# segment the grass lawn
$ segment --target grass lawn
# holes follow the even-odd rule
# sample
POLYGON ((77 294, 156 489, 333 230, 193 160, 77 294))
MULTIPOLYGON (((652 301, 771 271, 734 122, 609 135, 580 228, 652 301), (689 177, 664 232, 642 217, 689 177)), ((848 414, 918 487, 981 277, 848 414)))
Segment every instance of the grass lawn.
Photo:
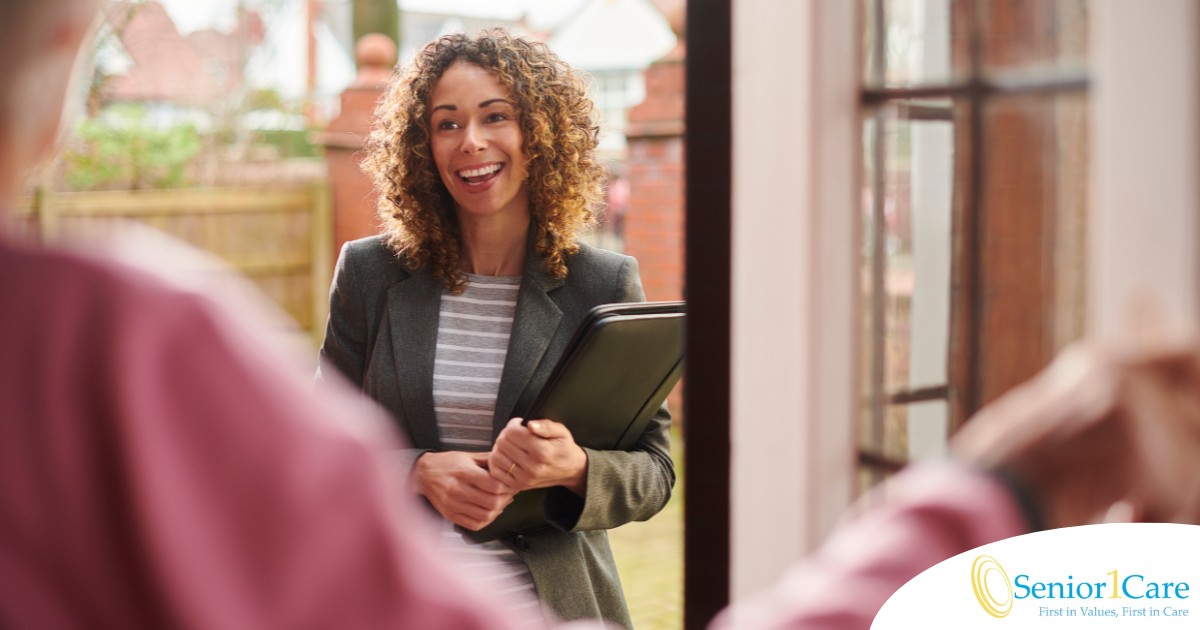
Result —
POLYGON ((677 481, 671 500, 663 511, 647 522, 633 522, 610 531, 610 539, 626 596, 636 630, 677 630, 682 627, 683 533, 682 483, 683 459, 682 440, 677 431, 672 431, 673 458, 676 465, 677 481))

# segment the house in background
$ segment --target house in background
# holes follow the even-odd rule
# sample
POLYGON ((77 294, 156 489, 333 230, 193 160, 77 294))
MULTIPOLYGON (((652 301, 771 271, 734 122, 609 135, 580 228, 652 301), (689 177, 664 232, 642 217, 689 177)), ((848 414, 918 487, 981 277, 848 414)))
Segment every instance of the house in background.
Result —
POLYGON ((576 12, 555 28, 548 38, 548 45, 567 62, 589 73, 593 80, 593 97, 602 115, 602 135, 601 149, 607 157, 621 161, 625 159, 627 115, 630 108, 642 102, 646 96, 644 71, 676 46, 677 40, 664 14, 650 0, 588 0, 576 12))
POLYGON ((248 11, 239 13, 236 27, 229 33, 208 29, 182 35, 159 2, 116 2, 107 7, 97 52, 97 80, 92 107, 98 110, 116 103, 135 103, 143 105, 156 125, 167 126, 182 122, 192 123, 203 129, 213 127, 215 118, 239 107, 246 92, 245 66, 252 52, 264 40, 265 26, 258 14, 248 11))

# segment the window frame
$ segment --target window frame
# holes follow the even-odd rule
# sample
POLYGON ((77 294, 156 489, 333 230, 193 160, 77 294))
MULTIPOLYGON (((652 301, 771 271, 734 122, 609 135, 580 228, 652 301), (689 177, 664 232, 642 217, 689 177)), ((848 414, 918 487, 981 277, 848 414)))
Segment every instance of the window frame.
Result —
POLYGON ((873 238, 870 259, 870 285, 868 348, 870 379, 865 395, 868 418, 868 439, 879 438, 876 444, 858 446, 858 468, 876 482, 900 470, 911 462, 886 455, 882 449, 886 407, 946 399, 949 411, 948 431, 952 433, 982 406, 980 349, 984 306, 983 247, 987 207, 983 197, 987 153, 986 106, 1000 99, 1025 96, 1088 94, 1091 81, 1086 73, 1070 69, 996 72, 984 70, 981 0, 951 0, 951 14, 956 5, 967 13, 966 76, 908 86, 885 86, 887 38, 886 0, 868 0, 872 14, 872 76, 861 82, 860 105, 863 115, 875 118, 871 170, 875 175, 870 234, 881 235, 885 230, 883 182, 886 171, 884 110, 891 105, 921 99, 949 99, 955 103, 939 113, 935 107, 918 113, 921 119, 954 120, 954 108, 961 107, 968 113, 965 129, 955 128, 955 135, 965 135, 968 165, 964 200, 952 207, 951 278, 952 291, 946 384, 886 391, 884 377, 886 326, 885 255, 883 238, 873 238))

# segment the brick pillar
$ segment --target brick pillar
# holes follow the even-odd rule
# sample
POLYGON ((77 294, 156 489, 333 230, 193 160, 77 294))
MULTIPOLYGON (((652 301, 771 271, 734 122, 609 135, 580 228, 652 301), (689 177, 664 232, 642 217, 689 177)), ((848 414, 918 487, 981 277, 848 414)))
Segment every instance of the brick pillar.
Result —
POLYGON ((630 110, 626 134, 628 150, 627 162, 630 186, 630 201, 624 224, 625 251, 638 259, 648 300, 682 300, 684 252, 684 45, 682 41, 673 51, 645 71, 646 100, 630 110))
POLYGON ((362 147, 370 129, 375 105, 391 77, 397 54, 396 45, 386 35, 370 34, 360 39, 355 49, 358 72, 355 83, 343 92, 339 116, 331 121, 326 131, 318 135, 318 143, 324 145, 333 199, 333 249, 336 255, 345 241, 379 233, 375 199, 370 180, 359 168, 362 147))
MULTIPOLYGON (((629 111, 626 135, 628 152, 627 161, 630 189, 630 199, 624 222, 624 252, 638 259, 641 276, 648 300, 683 300, 685 226, 684 201, 684 143, 685 65, 686 51, 682 31, 684 11, 681 2, 670 8, 659 6, 669 17, 679 41, 677 47, 645 71, 646 99, 629 111)), ((668 399, 678 426, 683 427, 682 381, 668 399)))

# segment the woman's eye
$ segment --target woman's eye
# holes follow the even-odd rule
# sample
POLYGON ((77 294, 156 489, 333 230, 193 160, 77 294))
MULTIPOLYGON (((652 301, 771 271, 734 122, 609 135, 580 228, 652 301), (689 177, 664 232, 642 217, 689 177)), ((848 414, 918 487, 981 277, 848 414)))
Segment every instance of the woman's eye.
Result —
POLYGON ((497 122, 501 121, 508 120, 508 116, 506 114, 497 112, 488 115, 486 119, 487 122, 497 122))
POLYGON ((438 129, 454 129, 458 127, 457 121, 449 120, 444 120, 439 122, 437 126, 438 129))

